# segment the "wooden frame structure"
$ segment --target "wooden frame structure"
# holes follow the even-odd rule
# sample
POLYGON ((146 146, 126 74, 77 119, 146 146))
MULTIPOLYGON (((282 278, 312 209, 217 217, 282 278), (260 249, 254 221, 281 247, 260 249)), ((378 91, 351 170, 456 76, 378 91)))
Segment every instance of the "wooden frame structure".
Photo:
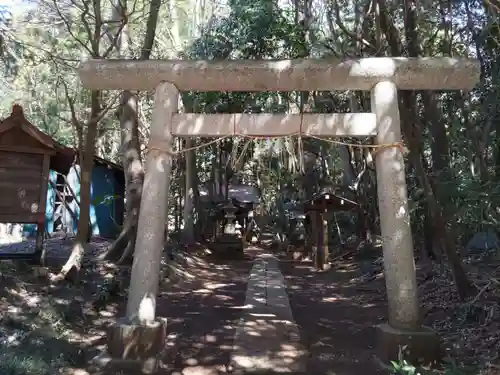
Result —
MULTIPOLYGON (((35 253, 13 252, 2 251, 0 259, 26 259, 37 258, 42 255, 43 235, 52 233, 51 222, 59 218, 65 224, 66 219, 51 211, 61 208, 70 212, 71 221, 78 220, 75 209, 79 201, 75 193, 75 187, 68 183, 67 175, 70 171, 74 172, 77 150, 64 146, 29 122, 24 115, 22 107, 16 104, 13 108, 10 116, 0 121, 0 222, 10 222, 24 224, 36 224, 36 234, 35 253), (57 174, 57 178, 51 182, 50 175, 50 169, 57 174), (67 198, 73 202, 75 206, 68 203, 67 198), (49 198, 52 193, 49 189, 53 191, 53 199, 49 198)), ((121 167, 94 155, 95 171, 102 166, 123 172, 121 167)), ((122 216, 121 207, 118 207, 116 217, 118 224, 122 216)), ((123 186, 118 182, 120 173, 117 178, 111 180, 118 186, 123 186)))
POLYGON ((36 253, 28 256, 37 256, 42 254, 43 237, 45 226, 45 216, 50 160, 51 156, 56 154, 56 146, 53 140, 30 123, 24 116, 22 106, 14 105, 10 116, 0 122, 0 222, 31 223, 37 224, 36 253))
POLYGON ((313 264, 316 269, 321 270, 326 270, 330 268, 328 259, 330 254, 329 237, 329 225, 330 213, 337 211, 355 210, 359 208, 359 204, 351 200, 336 194, 335 191, 331 191, 327 190, 316 194, 310 199, 304 203, 304 211, 309 218, 311 224, 310 229, 310 236, 307 242, 307 248, 312 254, 313 264))
MULTIPOLYGON (((239 61, 162 61, 91 60, 83 63, 79 73, 84 86, 96 90, 114 89, 127 90, 156 90, 150 135, 150 150, 146 163, 146 171, 127 311, 128 317, 137 316, 141 302, 147 296, 157 296, 167 201, 167 195, 172 157, 172 136, 231 135, 241 134, 274 136, 301 131, 303 135, 312 134, 324 137, 374 135, 378 145, 393 145, 401 141, 400 119, 398 103, 398 90, 447 90, 472 89, 479 80, 479 64, 476 60, 448 58, 385 58, 366 58, 344 61, 335 60, 239 61), (365 90, 371 92, 371 114, 333 115, 329 114, 296 116, 292 115, 178 115, 179 91, 317 91, 365 90)), ((409 338, 418 336, 421 331, 418 293, 409 216, 407 192, 403 155, 399 147, 383 147, 378 150, 376 157, 377 179, 389 321, 383 334, 409 338)))

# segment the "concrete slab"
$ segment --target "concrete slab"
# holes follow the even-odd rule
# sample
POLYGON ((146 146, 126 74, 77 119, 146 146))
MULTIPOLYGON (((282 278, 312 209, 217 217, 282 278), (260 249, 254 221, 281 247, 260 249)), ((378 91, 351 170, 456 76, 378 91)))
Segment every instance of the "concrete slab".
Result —
POLYGON ((251 373, 267 371, 274 373, 305 373, 306 351, 300 343, 300 334, 292 313, 286 289, 285 280, 279 268, 276 258, 270 254, 264 254, 256 260, 251 272, 248 283, 244 312, 235 335, 234 348, 231 358, 231 367, 235 373, 251 373))

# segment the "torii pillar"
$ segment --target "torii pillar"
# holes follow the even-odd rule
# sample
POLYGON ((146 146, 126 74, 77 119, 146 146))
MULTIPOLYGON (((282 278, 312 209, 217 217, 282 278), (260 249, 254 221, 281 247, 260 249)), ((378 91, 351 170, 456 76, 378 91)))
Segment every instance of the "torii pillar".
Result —
MULTIPOLYGON (((117 341, 122 338, 122 349, 130 337, 126 332, 139 332, 140 343, 145 347, 161 350, 161 343, 154 345, 149 341, 162 335, 148 336, 147 332, 162 326, 154 318, 154 301, 158 290, 160 257, 162 253, 171 157, 169 150, 172 136, 199 137, 216 137, 240 134, 271 137, 300 131, 305 135, 328 137, 358 137, 375 136, 378 144, 396 143, 401 141, 400 119, 397 90, 470 90, 479 80, 479 64, 477 60, 446 58, 392 58, 384 57, 341 61, 333 59, 321 60, 255 61, 183 61, 161 60, 138 61, 116 60, 92 60, 82 63, 79 73, 84 86, 96 90, 156 90, 150 145, 146 173, 127 311, 128 319, 115 327, 116 334, 109 335, 117 341), (333 90, 362 90, 371 92, 372 113, 287 115, 283 114, 177 114, 176 99, 179 91, 329 91, 333 90), (133 320, 141 315, 141 311, 146 311, 146 318, 133 320)), ((384 362, 397 360, 399 349, 405 345, 411 358, 422 358, 427 362, 436 359, 440 342, 434 332, 421 326, 403 156, 399 147, 381 148, 376 156, 379 207, 383 242, 384 270, 389 308, 388 323, 377 326, 378 356, 384 362)), ((138 346, 128 361, 144 362, 145 355, 138 346)), ((122 354, 111 351, 112 341, 107 346, 112 358, 122 354)))

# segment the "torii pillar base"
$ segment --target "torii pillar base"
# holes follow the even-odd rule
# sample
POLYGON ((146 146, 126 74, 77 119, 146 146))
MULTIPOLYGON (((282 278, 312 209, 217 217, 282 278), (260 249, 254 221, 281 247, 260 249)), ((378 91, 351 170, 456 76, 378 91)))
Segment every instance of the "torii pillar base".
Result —
POLYGON ((157 320, 150 324, 141 324, 132 322, 125 320, 119 321, 108 329, 107 342, 107 350, 92 359, 90 366, 96 370, 114 374, 155 374, 159 372, 160 368, 161 358, 164 354, 166 337, 166 319, 157 320))
POLYGON ((391 366, 391 361, 398 361, 401 357, 413 365, 436 365, 442 358, 442 353, 440 349, 440 341, 436 332, 429 328, 421 326, 418 330, 413 331, 398 329, 394 328, 387 323, 376 326, 376 352, 377 358, 383 366, 391 366))

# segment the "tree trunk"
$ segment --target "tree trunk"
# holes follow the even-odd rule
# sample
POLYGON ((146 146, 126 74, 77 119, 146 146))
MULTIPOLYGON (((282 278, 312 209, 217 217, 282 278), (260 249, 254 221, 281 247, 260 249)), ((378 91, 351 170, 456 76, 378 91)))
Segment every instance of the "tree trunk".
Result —
MULTIPOLYGON (((119 264, 129 262, 132 258, 136 240, 142 190, 144 178, 144 171, 141 158, 139 137, 138 106, 138 99, 136 94, 125 90, 122 94, 121 106, 119 114, 122 142, 122 160, 125 176, 125 197, 126 201, 125 214, 125 221, 120 235, 113 243, 105 254, 103 259, 115 261, 119 264)), ((141 52, 141 60, 149 60, 155 37, 158 17, 161 0, 151 0, 150 9, 146 27, 146 33, 141 52)), ((128 48, 127 37, 117 38, 118 52, 120 56, 126 53, 128 48)), ((115 19, 126 13, 122 8, 127 6, 125 2, 118 0, 114 8, 115 19)), ((121 31, 126 35, 126 30, 121 31)))
POLYGON ((103 259, 115 261, 120 264, 131 260, 135 244, 144 175, 140 152, 137 115, 137 97, 129 91, 122 92, 122 100, 120 112, 120 119, 122 138, 122 160, 125 176, 125 188, 126 210, 125 223, 119 236, 113 243, 105 255, 103 259))
POLYGON ((89 224, 90 220, 91 190, 91 179, 93 168, 93 162, 95 146, 95 139, 97 134, 98 122, 98 117, 100 113, 99 91, 91 91, 91 113, 87 128, 85 139, 85 144, 79 149, 84 151, 80 155, 80 216, 78 222, 77 233, 70 257, 62 268, 58 277, 60 279, 68 278, 77 279, 84 257, 85 247, 89 241, 91 230, 89 224))
POLYGON ((421 93, 423 104, 423 116, 431 136, 431 150, 432 164, 433 180, 439 202, 443 208, 443 214, 445 218, 449 216, 447 208, 449 203, 449 199, 453 194, 453 183, 453 176, 450 169, 450 157, 448 136, 442 116, 440 116, 439 109, 436 100, 435 94, 425 91, 421 93))
POLYGON ((201 203, 200 198, 199 183, 198 170, 196 158, 196 151, 193 151, 193 158, 190 159, 192 164, 191 168, 192 172, 192 185, 193 194, 194 230, 194 234, 195 238, 199 238, 201 234, 201 206, 200 208, 201 203))
MULTIPOLYGON (((410 158, 414 165, 415 171, 426 197, 430 212, 432 212, 436 232, 441 234, 441 244, 450 264, 459 296, 463 299, 475 292, 475 288, 469 281, 458 254, 452 237, 448 229, 440 206, 437 201, 421 159, 423 140, 419 118, 416 109, 417 104, 415 93, 411 91, 400 91, 400 111, 402 119, 402 132, 410 150, 410 158)), ((377 0, 380 8, 380 26, 385 35, 393 57, 401 56, 403 48, 401 38, 395 26, 390 18, 388 8, 385 0, 377 0)), ((407 43, 407 49, 411 57, 418 57, 420 49, 416 27, 416 12, 417 6, 414 0, 410 0, 406 4, 405 32, 407 43)))
MULTIPOLYGON (((193 243, 195 241, 194 234, 194 194, 193 185, 194 181, 193 170, 193 158, 195 158, 195 150, 185 152, 185 191, 184 206, 183 217, 184 215, 183 241, 187 244, 193 243)), ((185 142, 185 148, 190 149, 193 144, 192 139, 187 138, 185 142)))
POLYGON ((477 290, 469 280, 466 273, 456 248, 456 245, 448 229, 442 213, 441 207, 436 200, 421 161, 415 163, 417 174, 426 194, 427 201, 430 213, 431 213, 436 231, 435 233, 441 233, 440 240, 442 248, 448 259, 455 282, 457 291, 461 300, 465 300, 466 298, 475 294, 477 290))

